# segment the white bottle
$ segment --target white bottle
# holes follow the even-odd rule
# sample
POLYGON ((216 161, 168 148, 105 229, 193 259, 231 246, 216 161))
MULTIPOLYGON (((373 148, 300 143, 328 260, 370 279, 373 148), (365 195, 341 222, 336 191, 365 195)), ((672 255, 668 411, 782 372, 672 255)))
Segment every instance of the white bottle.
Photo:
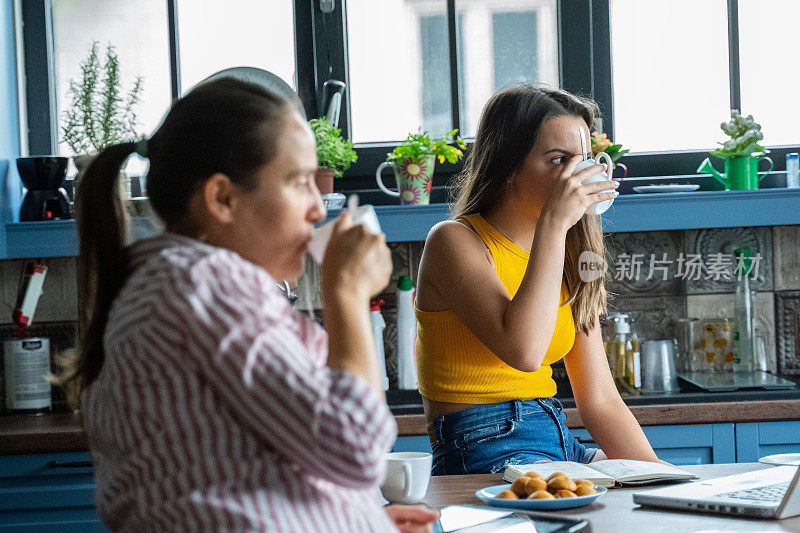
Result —
POLYGON ((398 347, 397 353, 398 361, 397 365, 398 371, 398 389, 417 389, 418 385, 416 368, 415 351, 417 324, 414 311, 413 298, 414 293, 412 280, 407 276, 401 276, 398 281, 397 288, 397 325, 398 347))
POLYGON ((4 341, 5 387, 5 399, 6 407, 10 412, 41 411, 51 410, 51 385, 48 379, 50 372, 50 348, 49 339, 38 337, 36 338, 10 339, 4 341))
POLYGON ((371 301, 370 306, 370 318, 374 341, 375 341, 376 351, 379 363, 379 369, 382 386, 384 391, 388 390, 388 379, 386 371, 384 347, 383 335, 383 331, 386 325, 383 317, 381 313, 381 305, 386 302, 381 299, 376 299, 371 301))

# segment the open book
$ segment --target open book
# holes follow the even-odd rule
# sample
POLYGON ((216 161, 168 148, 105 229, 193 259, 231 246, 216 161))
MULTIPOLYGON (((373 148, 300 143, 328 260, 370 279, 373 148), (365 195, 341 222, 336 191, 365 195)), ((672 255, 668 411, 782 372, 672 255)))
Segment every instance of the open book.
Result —
POLYGON ((560 461, 521 465, 514 465, 508 466, 504 474, 504 480, 511 482, 531 471, 536 472, 546 477, 556 472, 562 472, 572 479, 586 479, 600 486, 629 485, 641 485, 664 481, 679 481, 697 479, 696 475, 672 466, 661 463, 621 459, 609 459, 586 464, 560 461))

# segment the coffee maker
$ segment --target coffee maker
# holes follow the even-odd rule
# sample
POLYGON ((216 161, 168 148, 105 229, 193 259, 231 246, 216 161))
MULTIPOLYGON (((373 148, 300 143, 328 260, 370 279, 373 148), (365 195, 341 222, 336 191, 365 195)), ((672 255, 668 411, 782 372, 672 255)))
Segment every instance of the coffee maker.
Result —
POLYGON ((26 189, 20 211, 20 221, 32 221, 66 219, 70 217, 69 201, 65 190, 62 186, 66 175, 68 161, 67 157, 38 156, 17 158, 17 168, 23 184, 26 189))

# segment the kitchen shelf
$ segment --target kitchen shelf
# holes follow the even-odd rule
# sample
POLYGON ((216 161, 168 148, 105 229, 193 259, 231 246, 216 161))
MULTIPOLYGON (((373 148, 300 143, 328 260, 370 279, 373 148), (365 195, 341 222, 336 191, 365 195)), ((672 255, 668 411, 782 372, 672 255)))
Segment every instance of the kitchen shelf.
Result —
MULTIPOLYGON (((775 188, 752 191, 702 191, 682 193, 628 194, 620 196, 603 216, 603 228, 606 233, 621 232, 782 225, 800 224, 800 189, 775 188)), ((78 247, 75 220, 13 223, 6 224, 6 243, 5 258, 58 257, 78 255, 78 247)), ((425 206, 376 205, 375 208, 388 242, 423 241, 433 225, 449 217, 449 204, 433 204, 425 206)), ((145 218, 135 218, 133 222, 134 234, 147 234, 149 224, 145 218)), ((329 218, 337 216, 339 211, 331 211, 329 218)))

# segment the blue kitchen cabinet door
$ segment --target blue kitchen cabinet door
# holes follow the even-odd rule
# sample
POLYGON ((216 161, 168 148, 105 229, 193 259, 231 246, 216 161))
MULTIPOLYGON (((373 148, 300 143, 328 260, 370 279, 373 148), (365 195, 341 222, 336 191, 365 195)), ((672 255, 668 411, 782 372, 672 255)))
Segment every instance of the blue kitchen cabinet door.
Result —
POLYGON ((765 456, 783 453, 800 453, 800 421, 780 421, 776 422, 736 423, 736 442, 737 462, 754 462, 765 456))
POLYGON ((423 436, 398 436, 392 450, 394 452, 423 452, 432 453, 429 437, 427 435, 423 436))
MULTIPOLYGON (((716 463, 730 463, 735 461, 734 424, 696 424, 694 425, 657 426, 646 426, 642 428, 650 443, 659 458, 668 462, 678 465, 709 464, 716 463)), ((586 429, 574 429, 570 432, 588 447, 598 447, 586 429)))
POLYGON ((45 531, 107 531, 103 526, 96 512, 93 501, 94 487, 93 471, 88 453, 59 453, 55 454, 35 454, 15 456, 0 456, 0 532, 45 531))

